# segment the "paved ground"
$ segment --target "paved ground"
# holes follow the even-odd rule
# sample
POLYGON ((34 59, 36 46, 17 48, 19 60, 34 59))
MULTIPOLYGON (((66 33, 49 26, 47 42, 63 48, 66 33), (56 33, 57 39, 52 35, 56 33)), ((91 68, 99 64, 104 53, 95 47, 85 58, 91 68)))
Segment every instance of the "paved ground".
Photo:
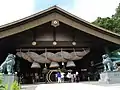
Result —
POLYGON ((103 83, 99 83, 98 81, 92 81, 88 82, 80 82, 84 84, 94 85, 101 86, 110 87, 111 86, 116 87, 120 87, 120 83, 113 84, 109 84, 105 83, 107 84, 103 83))
POLYGON ((38 86, 36 85, 22 85, 21 88, 21 90, 36 90, 34 89, 38 86))
POLYGON ((81 82, 79 83, 57 83, 47 84, 43 84, 29 85, 22 85, 21 87, 22 89, 20 90, 120 90, 120 84, 103 84, 96 82, 81 82))

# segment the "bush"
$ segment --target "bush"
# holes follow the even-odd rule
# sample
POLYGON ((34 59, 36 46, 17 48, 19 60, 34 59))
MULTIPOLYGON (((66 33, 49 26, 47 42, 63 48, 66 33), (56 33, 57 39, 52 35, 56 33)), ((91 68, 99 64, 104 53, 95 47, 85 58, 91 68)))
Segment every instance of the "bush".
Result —
POLYGON ((12 85, 11 84, 11 89, 9 90, 20 90, 20 87, 17 81, 14 81, 12 85))
POLYGON ((8 90, 8 86, 3 84, 3 77, 1 72, 0 75, 0 90, 8 90))
MULTIPOLYGON (((8 90, 8 85, 4 85, 3 82, 3 76, 1 72, 0 74, 0 90, 8 90)), ((17 81, 14 81, 10 87, 10 90, 20 90, 20 87, 17 81)))

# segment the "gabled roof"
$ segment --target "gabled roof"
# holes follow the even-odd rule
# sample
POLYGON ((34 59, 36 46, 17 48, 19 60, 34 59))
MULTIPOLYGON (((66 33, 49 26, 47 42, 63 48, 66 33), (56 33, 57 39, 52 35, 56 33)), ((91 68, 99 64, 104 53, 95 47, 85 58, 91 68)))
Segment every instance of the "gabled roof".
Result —
POLYGON ((74 15, 64 10, 57 6, 52 6, 54 7, 51 7, 47 9, 32 15, 16 21, 0 26, 0 38, 3 38, 14 34, 19 33, 23 31, 25 31, 29 29, 45 23, 55 19, 57 19, 62 22, 75 28, 82 31, 95 36, 117 44, 120 44, 120 35, 110 31, 94 25, 74 15))

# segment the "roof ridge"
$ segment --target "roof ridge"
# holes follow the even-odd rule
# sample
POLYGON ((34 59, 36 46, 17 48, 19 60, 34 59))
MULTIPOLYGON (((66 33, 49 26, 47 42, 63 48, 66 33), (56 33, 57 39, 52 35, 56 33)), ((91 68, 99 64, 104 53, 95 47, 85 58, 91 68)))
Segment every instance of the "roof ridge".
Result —
POLYGON ((67 11, 56 5, 52 6, 46 9, 33 14, 25 17, 18 20, 16 20, 14 21, 0 26, 0 29, 11 26, 12 25, 22 22, 26 20, 32 19, 32 18, 45 13, 54 9, 60 10, 59 11, 64 13, 65 14, 71 16, 69 17, 73 17, 73 18, 78 20, 90 26, 98 29, 101 30, 106 33, 112 34, 116 36, 120 37, 120 34, 118 34, 114 32, 110 31, 106 29, 95 25, 77 16, 67 11))

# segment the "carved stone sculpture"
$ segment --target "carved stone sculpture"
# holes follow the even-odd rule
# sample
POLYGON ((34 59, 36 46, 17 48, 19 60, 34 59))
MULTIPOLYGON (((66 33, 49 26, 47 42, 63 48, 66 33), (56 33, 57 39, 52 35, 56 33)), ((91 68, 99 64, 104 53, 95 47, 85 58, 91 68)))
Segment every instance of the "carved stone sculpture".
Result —
POLYGON ((102 64, 103 62, 104 68, 104 72, 100 73, 100 77, 99 82, 102 83, 112 84, 116 83, 120 83, 120 77, 119 79, 120 75, 120 72, 118 71, 119 69, 116 62, 111 60, 114 60, 112 59, 107 55, 109 54, 104 54, 106 55, 102 55, 103 60, 102 64), (108 72, 109 71, 111 72, 108 72))
POLYGON ((1 65, 0 67, 0 71, 3 73, 5 73, 5 70, 7 70, 7 72, 9 75, 14 73, 13 68, 15 64, 15 58, 16 56, 12 54, 8 54, 7 58, 5 60, 1 65))
POLYGON ((115 63, 113 63, 109 56, 107 55, 109 54, 104 54, 103 56, 102 54, 104 68, 104 72, 109 71, 113 71, 117 68, 116 67, 115 63))

